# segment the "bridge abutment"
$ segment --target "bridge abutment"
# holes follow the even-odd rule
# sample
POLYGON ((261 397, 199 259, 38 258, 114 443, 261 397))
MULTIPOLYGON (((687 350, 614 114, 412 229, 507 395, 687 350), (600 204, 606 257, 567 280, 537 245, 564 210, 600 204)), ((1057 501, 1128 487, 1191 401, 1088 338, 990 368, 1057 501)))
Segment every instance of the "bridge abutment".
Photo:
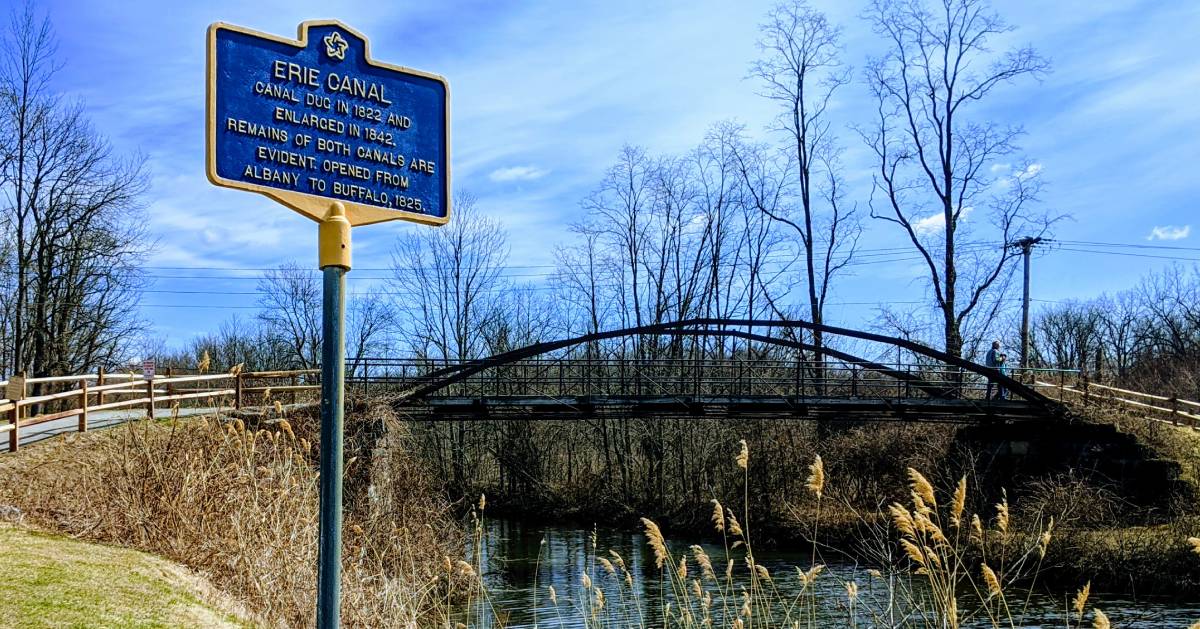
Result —
POLYGON ((960 456, 973 466, 983 490, 994 499, 998 497, 1003 483, 1011 493, 1026 482, 1069 475, 1107 489, 1126 502, 1141 509, 1168 510, 1177 499, 1194 499, 1195 489, 1181 478, 1180 463, 1162 458, 1131 434, 1121 432, 1111 424, 1030 420, 1024 421, 988 423, 961 427, 956 438, 960 456))

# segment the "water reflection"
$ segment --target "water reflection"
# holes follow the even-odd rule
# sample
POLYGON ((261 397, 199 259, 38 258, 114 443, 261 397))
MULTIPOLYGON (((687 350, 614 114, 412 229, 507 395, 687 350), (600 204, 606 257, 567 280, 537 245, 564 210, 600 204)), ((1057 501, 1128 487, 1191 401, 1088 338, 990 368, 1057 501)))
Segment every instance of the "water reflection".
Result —
MULTIPOLYGON (((605 626, 654 627, 661 626, 664 608, 669 602, 676 614, 679 600, 661 580, 643 532, 567 525, 542 525, 520 520, 488 520, 481 555, 489 600, 474 602, 472 610, 458 609, 457 618, 474 627, 584 628, 592 614, 605 626), (593 539, 601 557, 625 562, 628 578, 619 569, 616 576, 609 575, 593 550, 593 539), (603 591, 603 607, 599 607, 594 588, 603 591), (556 602, 550 600, 550 587, 554 587, 556 602), (589 579, 594 589, 584 589, 589 579)), ((831 563, 816 580, 813 594, 803 594, 797 569, 811 566, 811 556, 782 552, 758 552, 755 560, 773 576, 765 586, 777 602, 773 607, 777 617, 790 608, 794 619, 797 605, 807 605, 804 618, 816 618, 815 626, 850 626, 851 611, 846 582, 856 582, 858 590, 853 612, 857 627, 928 626, 929 622, 907 602, 923 600, 922 583, 897 576, 872 576, 864 566, 831 563)), ((1200 619, 1200 602, 1140 600, 1094 594, 1091 599, 1118 627, 1185 627, 1200 619)), ((1009 601, 1016 627, 1064 627, 1069 593, 1058 597, 1036 595, 1026 601, 1009 601)), ((742 550, 736 549, 728 554, 735 560, 732 596, 716 596, 712 608, 714 627, 730 626, 742 603, 741 590, 751 586, 742 550)), ((976 602, 964 597, 959 608, 969 616, 963 627, 989 627, 993 625, 976 602)), ((720 545, 702 543, 721 578, 726 570, 726 550, 720 545)), ((669 540, 670 550, 678 561, 694 540, 669 540)), ((690 578, 698 575, 698 568, 689 556, 690 578)), ((1085 626, 1090 626, 1090 617, 1085 616, 1085 626)))

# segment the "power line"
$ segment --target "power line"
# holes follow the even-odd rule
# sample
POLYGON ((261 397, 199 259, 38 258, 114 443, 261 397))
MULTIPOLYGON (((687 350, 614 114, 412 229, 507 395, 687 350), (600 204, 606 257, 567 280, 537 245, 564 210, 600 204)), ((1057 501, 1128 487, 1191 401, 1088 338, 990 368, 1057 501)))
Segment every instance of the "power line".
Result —
POLYGON ((1200 258, 1192 257, 1170 256, 1117 251, 1109 251, 1086 249, 1080 249, 1068 247, 1056 247, 1054 251, 1060 251, 1078 253, 1084 253, 1104 255, 1111 255, 1129 257, 1183 261, 1200 262, 1200 258))
MULTIPOLYGON (((198 309, 237 310, 263 310, 267 308, 255 305, 242 305, 186 304, 140 304, 140 307, 153 308, 198 309)), ((874 306, 878 307, 894 305, 913 305, 932 304, 935 300, 905 300, 883 301, 846 301, 826 302, 825 306, 874 306)), ((1052 304, 1066 303, 1062 300, 1030 299, 1034 302, 1052 304)), ((1005 298, 1000 300, 1003 303, 1014 303, 1022 300, 1019 298, 1005 298)), ((368 293, 360 296, 369 296, 372 294, 368 293)))
POLYGON ((1110 247, 1117 248, 1152 249, 1167 250, 1190 251, 1200 251, 1200 247, 1186 247, 1170 245, 1155 245, 1124 243, 1113 243, 1090 241, 1053 240, 1051 241, 1068 245, 1076 245, 1110 247))

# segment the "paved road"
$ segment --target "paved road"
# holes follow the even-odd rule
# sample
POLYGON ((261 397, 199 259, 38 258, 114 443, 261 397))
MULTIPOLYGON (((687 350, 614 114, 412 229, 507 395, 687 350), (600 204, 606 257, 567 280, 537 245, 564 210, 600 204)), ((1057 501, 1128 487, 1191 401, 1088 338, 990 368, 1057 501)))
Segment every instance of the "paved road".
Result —
MULTIPOLYGON (((20 444, 24 445, 61 434, 78 433, 78 416, 71 416, 19 429, 20 444)), ((89 430, 106 428, 133 420, 139 420, 147 417, 145 408, 89 412, 89 430)), ((199 408, 179 408, 179 416, 191 416, 217 413, 218 409, 214 407, 203 407, 199 408)), ((171 408, 156 409, 155 418, 168 418, 172 416, 171 408)), ((0 437, 0 442, 7 443, 7 435, 0 437)))

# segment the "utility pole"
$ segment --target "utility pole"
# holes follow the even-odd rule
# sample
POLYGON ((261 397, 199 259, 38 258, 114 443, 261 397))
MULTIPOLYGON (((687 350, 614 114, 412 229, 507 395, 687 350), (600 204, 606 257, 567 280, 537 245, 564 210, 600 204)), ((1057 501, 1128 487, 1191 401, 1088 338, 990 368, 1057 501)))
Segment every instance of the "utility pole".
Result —
POLYGON ((1021 338, 1021 357, 1020 368, 1029 368, 1030 336, 1030 284, 1031 252, 1034 246, 1044 241, 1041 237, 1026 237, 1008 244, 1008 246, 1021 249, 1023 260, 1023 292, 1021 338))

